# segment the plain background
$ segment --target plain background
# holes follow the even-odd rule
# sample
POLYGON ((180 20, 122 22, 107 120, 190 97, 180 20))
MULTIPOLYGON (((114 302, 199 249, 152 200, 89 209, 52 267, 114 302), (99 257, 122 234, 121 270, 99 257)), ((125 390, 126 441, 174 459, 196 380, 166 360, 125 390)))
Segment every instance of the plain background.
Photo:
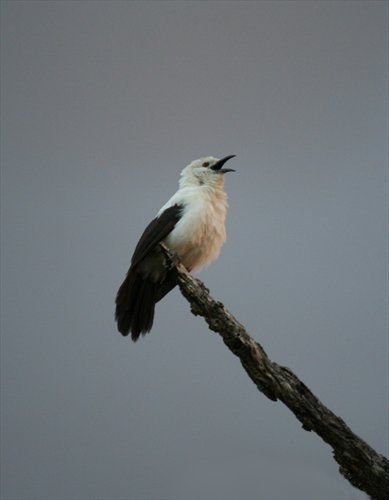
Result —
POLYGON ((2 11, 2 499, 253 500, 349 500, 366 498, 339 475, 329 447, 313 434, 305 432, 283 404, 270 402, 255 388, 237 361, 201 319, 193 317, 185 300, 176 290, 158 305, 153 332, 135 344, 115 332, 112 303, 142 229, 176 189, 179 171, 190 161, 200 156, 237 154, 232 166, 238 170, 225 179, 231 207, 227 219, 228 240, 218 261, 200 275, 216 298, 223 301, 277 362, 290 367, 334 411, 377 451, 387 454, 387 365, 388 359, 385 282, 386 240, 385 180, 386 168, 387 2, 64 2, 4 1, 2 11))

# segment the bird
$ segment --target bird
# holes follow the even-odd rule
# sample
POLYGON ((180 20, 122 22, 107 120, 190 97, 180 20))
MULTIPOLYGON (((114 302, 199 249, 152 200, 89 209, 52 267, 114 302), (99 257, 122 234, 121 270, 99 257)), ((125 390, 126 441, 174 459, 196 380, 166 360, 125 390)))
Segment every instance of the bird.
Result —
POLYGON ((151 330, 154 319, 155 305, 177 285, 172 269, 168 268, 160 243, 164 244, 179 260, 189 272, 198 272, 218 257, 221 247, 226 240, 225 219, 228 206, 226 193, 224 189, 224 175, 235 170, 223 167, 227 161, 235 157, 235 155, 229 155, 220 159, 212 156, 208 156, 192 161, 181 171, 178 190, 161 208, 142 234, 132 256, 128 272, 116 295, 115 318, 118 330, 124 337, 130 334, 134 342, 151 330))

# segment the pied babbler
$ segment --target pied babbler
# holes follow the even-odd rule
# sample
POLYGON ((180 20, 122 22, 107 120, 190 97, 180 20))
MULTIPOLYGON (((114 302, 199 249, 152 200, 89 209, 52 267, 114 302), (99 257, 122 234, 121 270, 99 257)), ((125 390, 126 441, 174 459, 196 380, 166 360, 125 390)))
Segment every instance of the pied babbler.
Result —
POLYGON ((218 257, 222 244, 226 241, 225 220, 227 208, 227 196, 224 190, 224 174, 235 170, 224 167, 225 163, 236 155, 230 155, 220 159, 210 156, 193 161, 182 170, 179 182, 179 189, 159 211, 143 233, 135 249, 127 275, 117 293, 116 300, 116 319, 119 332, 126 337, 131 332, 132 340, 136 341, 140 335, 150 331, 153 323, 155 304, 174 288, 176 284, 173 271, 169 270, 162 250, 160 246, 161 242, 174 253, 189 272, 198 271, 218 257))

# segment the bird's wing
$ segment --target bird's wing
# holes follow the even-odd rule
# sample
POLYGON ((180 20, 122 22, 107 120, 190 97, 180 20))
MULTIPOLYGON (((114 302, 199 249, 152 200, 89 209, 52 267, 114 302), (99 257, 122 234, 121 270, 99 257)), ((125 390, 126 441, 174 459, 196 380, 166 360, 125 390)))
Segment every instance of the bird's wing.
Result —
POLYGON ((181 218, 183 206, 179 204, 176 204, 164 210, 161 214, 151 221, 143 233, 135 249, 131 262, 131 266, 135 266, 159 243, 173 230, 176 224, 181 218))

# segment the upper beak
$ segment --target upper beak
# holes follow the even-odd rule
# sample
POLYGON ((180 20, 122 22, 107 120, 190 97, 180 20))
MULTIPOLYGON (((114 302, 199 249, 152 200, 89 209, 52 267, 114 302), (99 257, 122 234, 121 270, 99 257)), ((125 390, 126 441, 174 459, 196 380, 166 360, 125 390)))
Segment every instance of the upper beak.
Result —
POLYGON ((229 155, 219 160, 213 165, 210 167, 211 169, 216 171, 219 173, 235 172, 235 170, 233 169, 226 168, 222 168, 225 163, 232 158, 233 158, 237 155, 229 155))

